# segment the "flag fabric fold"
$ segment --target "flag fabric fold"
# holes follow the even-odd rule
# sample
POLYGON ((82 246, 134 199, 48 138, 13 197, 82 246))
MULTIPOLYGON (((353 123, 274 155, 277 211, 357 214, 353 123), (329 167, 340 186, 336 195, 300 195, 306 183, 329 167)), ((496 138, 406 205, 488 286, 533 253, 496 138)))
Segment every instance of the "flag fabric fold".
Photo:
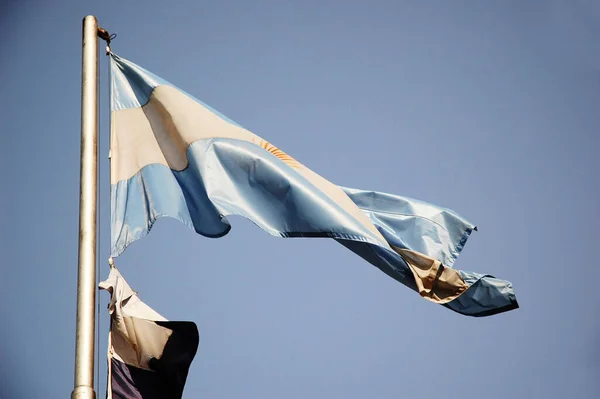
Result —
POLYGON ((117 257, 131 243, 145 236, 158 218, 167 216, 177 219, 200 234, 209 237, 221 237, 230 230, 227 215, 239 215, 245 217, 270 234, 282 237, 326 237, 334 239, 395 279, 417 292, 423 297, 465 315, 478 316, 490 315, 518 307, 511 283, 490 276, 456 270, 452 267, 475 226, 452 211, 413 199, 377 192, 339 187, 318 175, 280 149, 188 94, 139 66, 114 54, 111 58, 111 254, 117 257))
POLYGON ((108 354, 108 370, 107 399, 148 399, 181 398, 189 368, 197 350, 199 339, 196 323, 191 322, 169 321, 141 301, 116 268, 112 266, 108 279, 100 283, 100 288, 109 292, 111 296, 109 305, 110 323, 108 354))

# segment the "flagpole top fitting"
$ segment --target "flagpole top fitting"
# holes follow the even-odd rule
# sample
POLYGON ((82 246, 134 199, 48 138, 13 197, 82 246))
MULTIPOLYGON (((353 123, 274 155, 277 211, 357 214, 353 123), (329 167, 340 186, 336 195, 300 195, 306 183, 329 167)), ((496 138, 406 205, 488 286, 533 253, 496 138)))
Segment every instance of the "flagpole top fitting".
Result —
POLYGON ((110 45, 111 41, 118 35, 114 34, 109 34, 109 32, 105 29, 101 27, 98 27, 98 37, 99 37, 104 40, 107 44, 106 49, 106 55, 107 55, 111 54, 111 50, 110 45))

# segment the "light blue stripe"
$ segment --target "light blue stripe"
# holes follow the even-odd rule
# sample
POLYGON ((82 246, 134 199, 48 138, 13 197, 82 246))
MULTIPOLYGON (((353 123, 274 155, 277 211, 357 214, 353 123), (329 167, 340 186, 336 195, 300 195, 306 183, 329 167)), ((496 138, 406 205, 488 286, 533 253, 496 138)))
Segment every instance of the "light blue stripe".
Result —
POLYGON ((383 246, 387 245, 334 201, 317 189, 299 173, 270 153, 252 143, 231 139, 208 139, 194 142, 187 151, 189 165, 184 171, 174 171, 163 165, 148 165, 131 178, 112 185, 112 255, 117 256, 132 242, 144 236, 143 230, 149 230, 156 219, 165 216, 175 217, 202 235, 213 237, 226 234, 229 228, 225 215, 239 215, 247 218, 269 233, 278 236, 319 236, 372 242, 383 246))
POLYGON ((167 85, 176 89, 200 104, 225 121, 231 124, 239 127, 243 127, 228 117, 174 85, 130 61, 129 61, 111 52, 111 60, 110 64, 111 76, 111 110, 114 111, 141 107, 148 102, 153 91, 157 87, 161 85, 167 85))
POLYGON ((470 286, 469 289, 454 300, 444 305, 450 309, 462 314, 471 316, 480 317, 487 316, 507 311, 518 308, 518 304, 512 284, 505 280, 498 279, 492 276, 469 272, 459 271, 461 275, 470 286))
POLYGON ((110 65, 111 75, 111 110, 114 111, 140 107, 147 103, 154 88, 160 85, 168 85, 168 82, 139 66, 112 53, 110 65))
MULTIPOLYGON (((173 217, 193 229, 194 225, 184 195, 170 168, 157 164, 153 164, 145 167, 130 179, 111 185, 111 252, 113 256, 117 256, 124 251, 127 246, 135 241, 144 237, 151 229, 155 221, 162 217, 173 217)), ((220 228, 223 230, 222 226, 213 226, 207 221, 205 225, 207 230, 220 228)))
POLYGON ((439 207, 422 201, 380 192, 353 189, 342 187, 345 192, 362 211, 368 216, 388 242, 395 246, 419 252, 440 261, 446 266, 451 267, 460 253, 475 226, 451 210, 439 207))

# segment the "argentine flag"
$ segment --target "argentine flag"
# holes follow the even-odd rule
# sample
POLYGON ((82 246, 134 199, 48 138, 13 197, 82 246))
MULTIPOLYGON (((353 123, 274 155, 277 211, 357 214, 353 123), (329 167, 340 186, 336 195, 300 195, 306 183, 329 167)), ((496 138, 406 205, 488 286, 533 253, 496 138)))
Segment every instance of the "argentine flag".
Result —
POLYGON ((475 226, 452 211, 417 200, 384 193, 340 187, 326 180, 268 141, 247 130, 202 102, 141 67, 111 53, 111 254, 117 257, 133 242, 145 236, 158 218, 167 216, 177 219, 200 234, 209 237, 222 237, 231 229, 227 215, 239 215, 245 217, 270 234, 281 237, 327 237, 335 240, 387 274, 427 299, 465 315, 487 316, 519 307, 511 283, 491 276, 451 268, 475 226))

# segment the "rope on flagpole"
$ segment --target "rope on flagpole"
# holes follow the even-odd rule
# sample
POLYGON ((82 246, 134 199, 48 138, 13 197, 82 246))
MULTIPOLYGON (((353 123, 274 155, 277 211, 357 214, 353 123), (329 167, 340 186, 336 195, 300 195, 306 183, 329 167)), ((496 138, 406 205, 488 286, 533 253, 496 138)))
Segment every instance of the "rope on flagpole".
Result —
POLYGON ((103 28, 99 27, 98 30, 98 35, 101 39, 105 40, 107 44, 106 49, 106 55, 110 55, 111 54, 111 50, 110 46, 111 42, 117 35, 116 33, 111 34, 103 28))
MULTIPOLYGON (((97 304, 97 314, 96 318, 97 322, 96 341, 96 384, 96 392, 99 392, 100 382, 99 373, 100 375, 100 340, 101 328, 100 323, 101 319, 100 314, 100 299, 97 290, 96 293, 98 297, 96 302, 97 304)), ((107 30, 101 27, 97 27, 97 33, 98 37, 107 42, 106 55, 110 55, 110 43, 116 36, 116 34, 109 34, 107 30)), ((101 243, 100 243, 102 219, 100 216, 101 211, 101 207, 98 207, 98 214, 99 212, 97 231, 97 252, 100 252, 101 247, 101 243)), ((96 277, 96 287, 100 282, 100 262, 98 258, 96 269, 97 276, 96 277)), ((98 190, 98 203, 100 203, 100 199, 102 196, 102 185, 99 185, 98 190)), ((109 260, 109 265, 113 268, 112 256, 109 260)), ((110 89, 110 67, 109 69, 109 91, 110 89)), ((99 174, 99 167, 98 172, 99 174)))

